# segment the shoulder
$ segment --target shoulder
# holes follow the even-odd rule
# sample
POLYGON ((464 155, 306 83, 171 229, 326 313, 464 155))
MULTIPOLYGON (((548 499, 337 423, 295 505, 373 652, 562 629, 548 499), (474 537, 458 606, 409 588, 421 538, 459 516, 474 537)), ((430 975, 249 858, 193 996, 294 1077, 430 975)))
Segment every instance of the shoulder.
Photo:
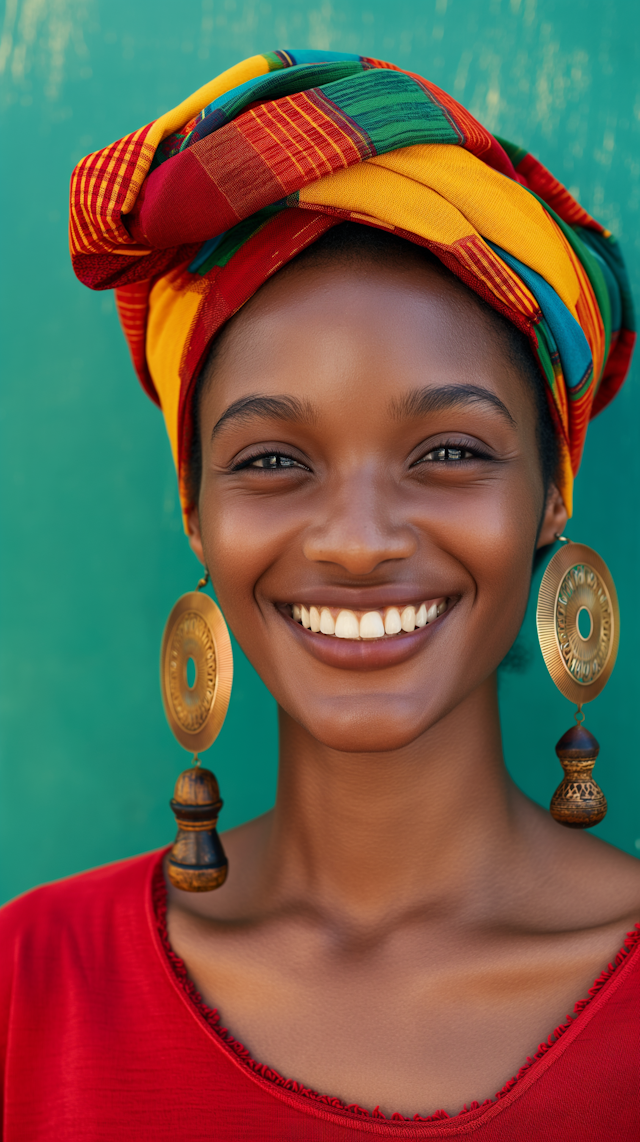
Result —
POLYGON ((634 923, 640 920, 640 860, 615 847, 600 837, 589 834, 573 834, 567 830, 563 830, 562 840, 565 846, 561 863, 568 881, 577 891, 579 885, 582 896, 590 902, 595 916, 600 916, 604 922, 617 917, 626 918, 634 923))
POLYGON ((588 929, 611 925, 633 927, 640 919, 640 860, 617 848, 598 836, 582 831, 568 829, 558 824, 538 806, 534 806, 526 831, 527 847, 530 859, 528 910, 532 908, 534 902, 551 926, 560 930, 581 928, 588 929))
POLYGON ((36 951, 38 947, 47 948, 50 958, 54 958, 54 950, 73 938, 80 947, 88 942, 97 944, 108 930, 113 934, 121 930, 132 917, 144 911, 145 891, 162 856, 162 852, 153 852, 104 866, 38 887, 22 895, 0 908, 0 946, 4 947, 3 964, 8 964, 10 948, 36 951))
POLYGON ((159 868, 163 852, 155 852, 87 872, 31 890, 0 909, 0 1071, 11 1043, 21 1042, 30 1065, 46 1042, 53 1041, 68 1021, 70 1011, 88 1011, 87 1020, 101 1027, 112 1015, 116 999, 129 1014, 139 992, 152 985, 151 884, 155 869, 159 868))

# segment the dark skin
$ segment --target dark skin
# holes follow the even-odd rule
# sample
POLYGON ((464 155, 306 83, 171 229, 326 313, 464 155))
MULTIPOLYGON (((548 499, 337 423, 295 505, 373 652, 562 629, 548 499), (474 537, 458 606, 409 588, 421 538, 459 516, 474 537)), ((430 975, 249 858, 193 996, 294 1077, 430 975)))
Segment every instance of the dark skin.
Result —
POLYGON ((279 704, 281 747, 275 810, 223 836, 231 873, 216 893, 196 895, 169 888, 169 936, 203 997, 255 1058, 314 1089, 385 1113, 426 1114, 494 1096, 588 990, 640 916, 639 863, 592 836, 564 829, 514 787, 503 764, 495 670, 514 641, 524 615, 535 547, 550 544, 567 519, 556 488, 545 497, 540 470, 534 400, 492 320, 465 290, 416 256, 385 266, 329 263, 293 266, 274 277, 228 325, 201 406, 203 473, 199 506, 190 519, 192 547, 207 567, 229 626, 279 704), (448 599, 447 613, 422 630, 372 643, 334 639, 305 630, 291 619, 291 603, 367 610, 439 597, 448 599), (220 422, 232 405, 256 396, 286 398, 281 405, 254 403, 220 422))

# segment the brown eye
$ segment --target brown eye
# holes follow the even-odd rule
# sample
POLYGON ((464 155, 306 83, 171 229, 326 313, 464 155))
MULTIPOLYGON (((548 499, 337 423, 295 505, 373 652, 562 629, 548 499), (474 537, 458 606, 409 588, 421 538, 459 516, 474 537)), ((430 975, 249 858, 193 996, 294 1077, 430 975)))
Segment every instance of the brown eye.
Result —
POLYGON ((421 461, 458 461, 473 458, 474 454, 467 449, 453 446, 443 446, 432 450, 423 457, 421 461))
POLYGON ((250 457, 242 462, 234 468, 235 471, 246 470, 267 470, 272 471, 297 469, 302 470, 307 470, 303 464, 289 456, 279 453, 263 453, 261 455, 250 457))
POLYGON ((295 461, 289 457, 274 453, 257 458, 251 462, 250 467, 271 469, 290 468, 298 466, 295 461))

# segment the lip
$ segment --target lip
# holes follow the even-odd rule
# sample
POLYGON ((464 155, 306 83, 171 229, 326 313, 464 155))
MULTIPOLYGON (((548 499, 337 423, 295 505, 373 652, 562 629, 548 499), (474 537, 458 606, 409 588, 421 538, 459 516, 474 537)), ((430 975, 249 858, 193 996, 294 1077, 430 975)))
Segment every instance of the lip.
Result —
MULTIPOLYGON (((455 602, 447 611, 431 623, 412 632, 405 632, 389 637, 370 641, 341 639, 313 632, 304 628, 278 606, 276 609, 302 647, 319 661, 326 665, 345 670, 368 671, 385 669, 404 663, 421 650, 426 641, 431 637, 455 607, 455 602)), ((394 604, 387 601, 386 606, 394 604)))

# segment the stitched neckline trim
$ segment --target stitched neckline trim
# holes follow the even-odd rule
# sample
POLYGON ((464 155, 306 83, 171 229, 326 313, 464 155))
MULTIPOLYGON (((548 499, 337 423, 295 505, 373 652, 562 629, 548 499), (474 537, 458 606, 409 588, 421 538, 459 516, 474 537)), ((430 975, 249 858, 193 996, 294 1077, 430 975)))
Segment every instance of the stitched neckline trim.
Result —
POLYGON ((295 1080, 285 1078, 267 1064, 259 1063, 228 1029, 222 1026, 219 1012, 206 1004, 189 975, 184 961, 174 951, 169 941, 167 926, 167 890, 163 869, 164 849, 152 875, 151 887, 153 911, 161 944, 173 976, 190 1002, 215 1033, 249 1070, 279 1087, 329 1108, 356 1118, 408 1124, 431 1124, 444 1121, 453 1122, 465 1115, 493 1106, 510 1093, 523 1076, 556 1045, 566 1031, 574 1025, 576 1019, 589 1005, 634 950, 640 946, 640 923, 636 924, 635 929, 627 933, 624 943, 615 958, 597 978, 585 998, 577 1001, 571 1014, 551 1032, 548 1037, 496 1094, 494 1098, 471 1102, 454 1116, 442 1109, 426 1117, 418 1114, 408 1117, 397 1112, 387 1116, 377 1107, 370 1111, 354 1103, 348 1104, 337 1097, 319 1093, 295 1080))

